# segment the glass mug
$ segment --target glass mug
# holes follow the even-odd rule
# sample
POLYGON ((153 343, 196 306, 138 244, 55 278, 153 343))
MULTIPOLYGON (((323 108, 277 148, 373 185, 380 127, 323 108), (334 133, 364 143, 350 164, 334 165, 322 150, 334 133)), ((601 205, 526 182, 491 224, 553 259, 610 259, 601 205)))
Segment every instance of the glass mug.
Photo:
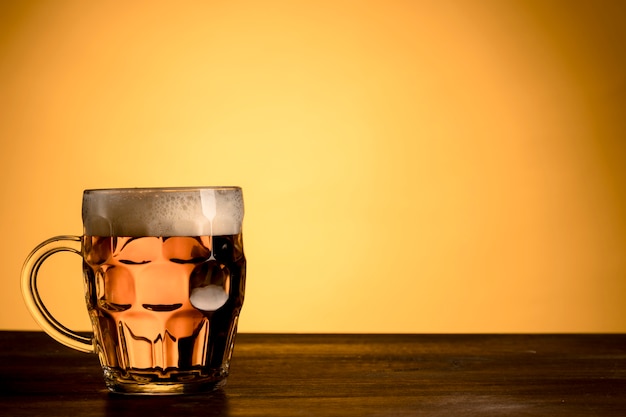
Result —
POLYGON ((234 346, 238 320, 244 299, 246 262, 243 251, 242 224, 244 209, 242 191, 239 187, 187 187, 183 188, 130 188, 85 190, 83 194, 82 216, 84 232, 82 236, 58 236, 43 242, 28 256, 22 271, 22 290, 27 307, 42 329, 59 342, 80 351, 97 353, 102 367, 106 386, 111 392, 143 394, 167 394, 194 393, 213 390, 225 384, 234 346), (59 323, 46 308, 38 292, 37 275, 41 265, 49 256, 61 251, 73 252, 82 256, 87 308, 93 328, 93 338, 81 336, 59 323))

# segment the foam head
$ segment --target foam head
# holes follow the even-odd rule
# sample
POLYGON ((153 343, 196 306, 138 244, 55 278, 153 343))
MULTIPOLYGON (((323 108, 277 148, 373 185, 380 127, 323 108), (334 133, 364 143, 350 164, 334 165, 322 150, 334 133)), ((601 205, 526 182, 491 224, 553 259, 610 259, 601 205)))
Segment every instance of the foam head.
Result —
POLYGON ((239 187, 188 187, 184 188, 135 188, 84 190, 82 213, 85 235, 98 236, 178 236, 229 235, 241 233, 244 210, 242 191, 239 187))

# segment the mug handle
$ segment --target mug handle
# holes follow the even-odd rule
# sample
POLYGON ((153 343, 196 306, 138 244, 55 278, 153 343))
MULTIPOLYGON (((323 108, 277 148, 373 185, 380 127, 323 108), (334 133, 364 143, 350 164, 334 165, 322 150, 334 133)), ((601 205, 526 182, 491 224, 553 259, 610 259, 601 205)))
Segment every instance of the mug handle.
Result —
POLYGON ((39 294, 37 283, 38 270, 46 259, 57 252, 67 251, 77 254, 82 257, 82 238, 78 236, 65 235, 51 238, 43 242, 34 249, 25 260, 21 275, 21 283, 22 293, 27 307, 35 320, 46 333, 58 342, 79 351, 93 353, 95 349, 93 339, 79 335, 58 322, 45 306, 39 294))

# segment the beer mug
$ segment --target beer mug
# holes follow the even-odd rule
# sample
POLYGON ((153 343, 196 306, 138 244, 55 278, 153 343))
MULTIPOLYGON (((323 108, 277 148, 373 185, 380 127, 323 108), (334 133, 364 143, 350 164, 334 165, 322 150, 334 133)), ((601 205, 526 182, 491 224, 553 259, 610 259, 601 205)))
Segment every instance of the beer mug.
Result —
POLYGON ((42 329, 59 342, 80 351, 97 353, 102 367, 105 383, 109 390, 116 393, 161 394, 194 393, 213 390, 225 384, 234 347, 238 321, 244 298, 246 262, 243 249, 242 224, 244 209, 242 191, 239 187, 187 187, 183 188, 132 188, 84 190, 82 204, 83 236, 56 236, 42 243, 28 256, 22 271, 22 290, 27 307, 42 329), (37 274, 42 263, 52 255, 61 251, 74 252, 82 257, 87 308, 93 328, 93 337, 82 336, 60 324, 44 305, 37 288, 37 274))

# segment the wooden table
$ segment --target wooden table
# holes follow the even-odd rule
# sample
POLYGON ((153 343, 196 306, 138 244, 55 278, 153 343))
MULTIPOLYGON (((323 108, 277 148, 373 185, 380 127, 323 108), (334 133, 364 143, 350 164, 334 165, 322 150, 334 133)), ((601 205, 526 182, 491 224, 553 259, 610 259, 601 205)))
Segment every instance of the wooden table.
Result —
POLYGON ((325 335, 239 334, 228 383, 225 388, 208 395, 163 396, 122 396, 108 393, 105 389, 96 355, 79 353, 58 344, 40 332, 5 332, 0 332, 0 416, 117 416, 151 417, 156 416, 414 416, 626 416, 626 335, 325 335))

